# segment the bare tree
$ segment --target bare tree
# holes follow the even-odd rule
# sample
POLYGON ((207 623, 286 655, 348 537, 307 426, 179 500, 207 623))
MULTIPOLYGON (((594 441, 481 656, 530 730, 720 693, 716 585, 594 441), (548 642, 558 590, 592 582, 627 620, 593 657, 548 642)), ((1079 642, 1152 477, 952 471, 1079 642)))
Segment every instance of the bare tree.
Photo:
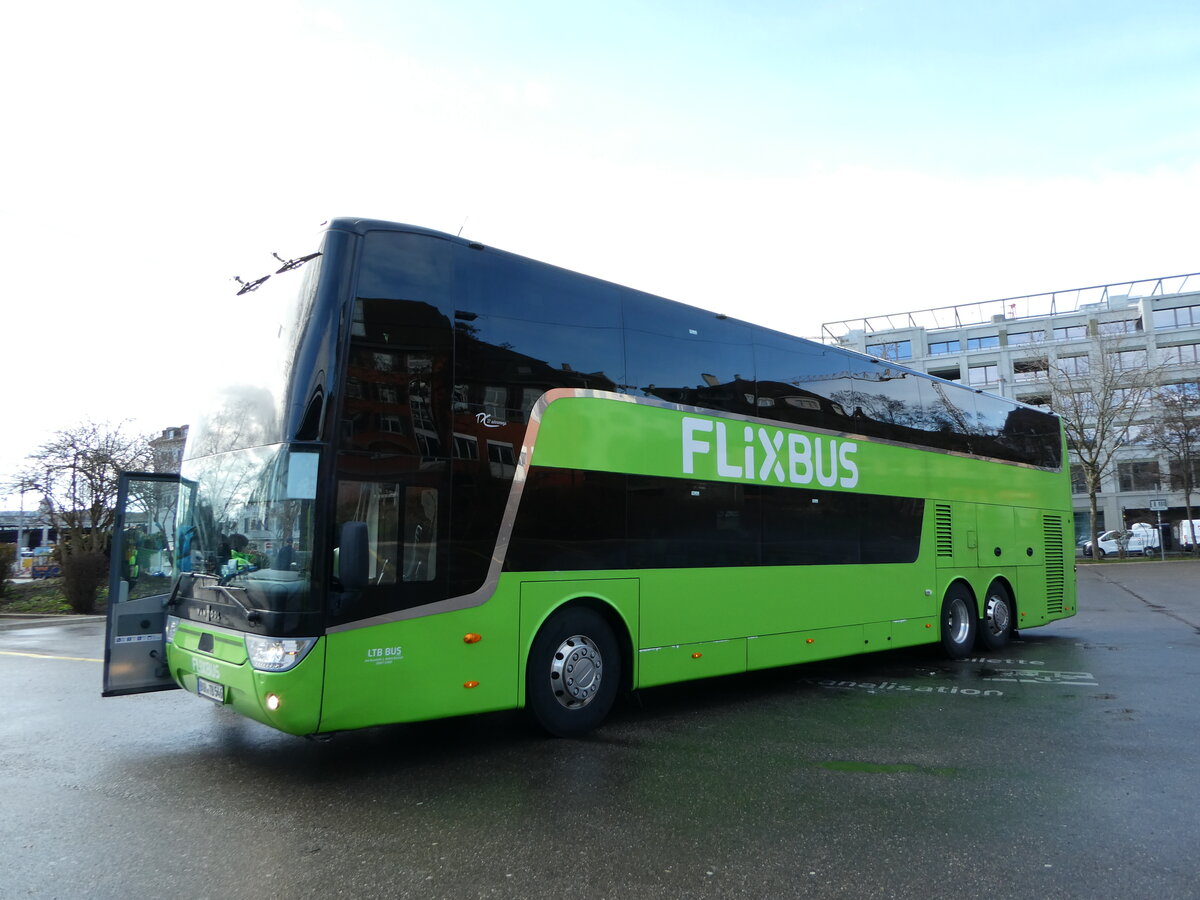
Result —
POLYGON ((1142 417, 1159 384, 1161 368, 1149 368, 1145 350, 1122 351, 1118 336, 1099 335, 1094 337, 1086 354, 1042 357, 1036 364, 1048 372, 1051 406, 1062 420, 1068 443, 1078 461, 1089 497, 1090 531, 1093 558, 1100 559, 1097 497, 1102 479, 1111 469, 1118 450, 1138 437, 1142 417))
MULTIPOLYGON (((1197 487, 1197 471, 1200 466, 1200 390, 1195 382, 1182 385, 1165 385, 1155 393, 1155 407, 1158 412, 1156 419, 1144 429, 1141 440, 1145 445, 1155 450, 1170 462, 1170 487, 1183 493, 1185 504, 1185 523, 1194 530, 1194 521, 1191 498, 1197 487)), ((1197 547, 1196 534, 1190 534, 1187 539, 1195 553, 1197 547)))
POLYGON ((59 551, 68 603, 78 612, 90 612, 94 609, 96 593, 107 572, 106 556, 114 524, 120 471, 147 469, 151 463, 151 452, 146 435, 125 435, 120 424, 115 426, 88 421, 73 428, 59 431, 37 451, 28 457, 29 465, 19 477, 18 488, 41 496, 42 512, 58 534, 59 551))

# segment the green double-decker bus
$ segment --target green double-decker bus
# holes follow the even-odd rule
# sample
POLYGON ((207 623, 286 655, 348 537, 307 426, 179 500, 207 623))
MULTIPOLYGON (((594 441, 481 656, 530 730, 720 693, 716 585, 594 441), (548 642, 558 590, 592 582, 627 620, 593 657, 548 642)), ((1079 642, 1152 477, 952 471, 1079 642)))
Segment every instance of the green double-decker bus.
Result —
POLYGON ((139 598, 117 579, 110 611, 106 695, 177 686, 288 733, 302 735, 524 707, 551 734, 577 736, 600 724, 620 691, 940 641, 951 658, 1002 647, 1016 631, 1073 615, 1075 608, 1070 486, 1060 422, 1049 413, 836 347, 825 346, 421 228, 372 220, 336 219, 309 252, 245 288, 238 330, 255 336, 245 360, 190 353, 180 371, 223 383, 189 433, 180 480, 170 595, 139 598))

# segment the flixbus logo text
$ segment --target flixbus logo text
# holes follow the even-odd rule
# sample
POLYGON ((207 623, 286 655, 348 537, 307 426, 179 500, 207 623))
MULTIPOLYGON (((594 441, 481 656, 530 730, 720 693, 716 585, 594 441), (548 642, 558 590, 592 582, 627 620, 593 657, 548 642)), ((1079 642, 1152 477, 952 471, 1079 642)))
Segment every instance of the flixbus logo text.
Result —
POLYGON ((808 435, 769 427, 734 424, 687 416, 682 419, 682 470, 684 474, 695 474, 698 461, 709 474, 715 461, 716 475, 721 478, 800 485, 817 484, 823 487, 853 488, 858 484, 859 470, 853 457, 858 448, 855 442, 842 439, 808 435))

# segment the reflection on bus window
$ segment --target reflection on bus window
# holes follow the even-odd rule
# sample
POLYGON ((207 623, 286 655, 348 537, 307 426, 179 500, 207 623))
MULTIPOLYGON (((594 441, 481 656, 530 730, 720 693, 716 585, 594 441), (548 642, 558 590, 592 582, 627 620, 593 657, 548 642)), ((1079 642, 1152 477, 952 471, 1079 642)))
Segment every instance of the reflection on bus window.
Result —
POLYGON ((432 581, 436 575, 437 490, 423 487, 410 487, 406 489, 404 537, 403 580, 407 582, 432 581))
POLYGON ((346 522, 363 522, 367 524, 369 559, 368 577, 371 585, 432 581, 436 576, 437 522, 438 490, 426 487, 406 487, 394 482, 362 482, 342 481, 338 489, 337 524, 339 529, 346 522))

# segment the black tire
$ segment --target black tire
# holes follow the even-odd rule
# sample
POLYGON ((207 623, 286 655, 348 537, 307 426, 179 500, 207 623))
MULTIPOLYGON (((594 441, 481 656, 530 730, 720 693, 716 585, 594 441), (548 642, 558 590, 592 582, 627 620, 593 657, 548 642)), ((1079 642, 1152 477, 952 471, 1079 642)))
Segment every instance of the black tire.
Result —
POLYGON ((1106 555, 1106 551, 1102 548, 1096 548, 1093 558, 1103 559, 1106 555))
POLYGON ((558 612, 550 617, 536 636, 530 651, 526 671, 526 709, 536 724, 551 735, 562 737, 579 737, 596 728, 605 719, 615 700, 621 678, 621 664, 619 644, 610 626, 599 614, 585 607, 572 607, 558 612))
POLYGON ((954 585, 947 592, 942 604, 940 633, 943 650, 952 659, 964 659, 973 652, 977 631, 978 615, 975 601, 969 590, 962 585, 954 585))
POLYGON ((1015 605, 1009 591, 1001 584, 997 582, 990 586, 985 596, 983 615, 979 622, 978 631, 978 643, 982 648, 993 651, 1001 649, 1007 645, 1011 639, 1016 625, 1016 614, 1015 605))

